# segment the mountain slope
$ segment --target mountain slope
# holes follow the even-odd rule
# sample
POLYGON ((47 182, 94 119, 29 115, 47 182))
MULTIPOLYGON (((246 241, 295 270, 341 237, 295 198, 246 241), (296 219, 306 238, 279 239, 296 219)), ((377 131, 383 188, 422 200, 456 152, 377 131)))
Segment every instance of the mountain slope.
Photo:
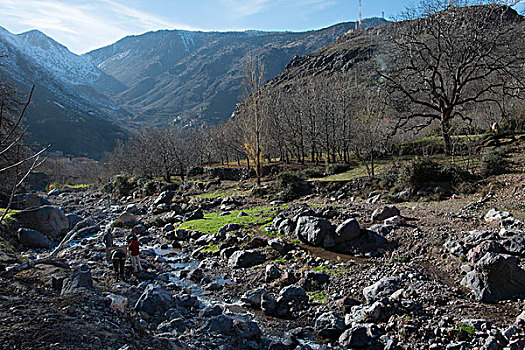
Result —
POLYGON ((15 35, 0 27, 0 51, 5 57, 1 58, 0 78, 17 89, 23 95, 30 91, 32 85, 36 86, 32 102, 27 111, 26 120, 32 141, 41 144, 54 142, 53 149, 62 151, 66 154, 99 157, 105 152, 112 150, 117 138, 124 137, 127 133, 111 121, 118 115, 126 115, 125 111, 121 109, 101 93, 108 88, 117 91, 124 87, 121 83, 100 71, 84 58, 72 53, 63 46, 40 32, 35 30, 15 35))
MULTIPOLYGON (((343 23, 321 30, 300 33, 284 32, 261 32, 257 31, 237 32, 216 32, 160 31, 127 37, 110 46, 93 51, 86 55, 97 67, 127 86, 124 91, 110 91, 115 101, 134 114, 137 122, 151 125, 176 120, 186 124, 212 124, 224 121, 228 118, 243 95, 242 72, 244 59, 251 54, 261 58, 265 65, 267 80, 277 76, 294 56, 301 56, 326 46, 355 27, 355 23, 343 23)), ((370 19, 363 22, 363 27, 375 26, 386 22, 381 19, 370 19)))

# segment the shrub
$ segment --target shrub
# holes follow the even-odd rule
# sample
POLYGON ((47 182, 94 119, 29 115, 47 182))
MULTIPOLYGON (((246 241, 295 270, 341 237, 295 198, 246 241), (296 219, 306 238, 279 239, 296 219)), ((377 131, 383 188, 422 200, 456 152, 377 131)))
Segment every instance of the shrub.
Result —
POLYGON ((305 169, 301 171, 301 175, 305 178, 316 178, 323 177, 324 175, 323 171, 313 168, 309 168, 311 169, 305 169))
POLYGON ((425 187, 437 184, 449 184, 452 186, 456 186, 464 182, 469 181, 471 177, 469 173, 455 166, 449 165, 443 165, 426 158, 422 159, 415 159, 403 168, 400 175, 400 180, 406 185, 415 190, 425 187))
POLYGON ((507 170, 508 164, 504 156, 504 151, 500 149, 493 149, 485 152, 481 159, 481 170, 484 175, 495 175, 504 173, 507 170))
POLYGON ((337 174, 339 174, 347 171, 351 169, 353 167, 349 164, 346 164, 337 163, 333 164, 329 164, 327 167, 327 173, 332 175, 337 174))
POLYGON ((155 181, 148 181, 144 183, 142 187, 142 191, 145 196, 150 196, 155 194, 158 190, 158 183, 155 181))
POLYGON ((136 185, 136 181, 134 178, 126 176, 127 175, 116 175, 112 180, 112 192, 116 195, 121 197, 130 195, 131 193, 134 189, 136 185))
POLYGON ((278 187, 281 192, 282 199, 288 201, 298 198, 307 193, 309 189, 309 185, 303 181, 303 178, 300 173, 290 171, 288 172, 281 172, 277 177, 277 183, 278 187))
POLYGON ((54 189, 62 189, 63 187, 60 183, 56 182, 52 182, 54 183, 49 184, 47 190, 50 191, 54 189))

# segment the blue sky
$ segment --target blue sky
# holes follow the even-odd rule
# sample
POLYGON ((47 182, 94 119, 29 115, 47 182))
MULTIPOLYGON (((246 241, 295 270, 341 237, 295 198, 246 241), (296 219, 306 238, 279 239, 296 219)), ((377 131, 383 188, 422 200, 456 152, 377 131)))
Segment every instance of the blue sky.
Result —
MULTIPOLYGON (((344 21, 355 21, 358 17, 358 0, 0 0, 0 25, 12 32, 18 33, 32 29, 38 29, 66 46, 72 51, 80 54, 112 43, 127 35, 140 34, 148 31, 161 29, 212 30, 222 31, 255 29, 260 30, 279 30, 300 31, 321 28, 344 21)), ((383 12, 387 19, 398 14, 407 6, 419 2, 415 0, 362 0, 362 17, 381 17, 383 12)))

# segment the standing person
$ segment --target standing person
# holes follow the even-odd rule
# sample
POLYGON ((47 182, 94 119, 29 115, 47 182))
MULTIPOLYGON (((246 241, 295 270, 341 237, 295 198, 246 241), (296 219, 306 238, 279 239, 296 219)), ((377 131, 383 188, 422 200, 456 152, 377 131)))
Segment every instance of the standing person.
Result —
POLYGON ((117 278, 120 277, 125 280, 125 267, 126 253, 119 249, 114 251, 111 257, 111 259, 113 263, 113 268, 117 278))
POLYGON ((111 248, 112 248, 114 244, 113 239, 114 241, 114 235, 113 235, 111 226, 108 225, 107 229, 106 227, 106 232, 103 237, 103 242, 105 246, 106 250, 106 255, 108 263, 112 258, 111 253, 111 248))
POLYGON ((137 239, 137 238, 134 234, 130 236, 128 245, 130 250, 131 261, 133 265, 134 271, 134 272, 141 271, 142 269, 140 261, 140 258, 139 247, 141 244, 137 239))

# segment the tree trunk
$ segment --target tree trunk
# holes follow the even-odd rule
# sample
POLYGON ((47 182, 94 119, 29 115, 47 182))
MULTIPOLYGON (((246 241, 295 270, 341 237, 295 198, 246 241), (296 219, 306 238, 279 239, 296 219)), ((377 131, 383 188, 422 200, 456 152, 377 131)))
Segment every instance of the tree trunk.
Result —
POLYGON ((444 146, 444 151, 446 155, 451 155, 452 153, 452 145, 450 133, 450 120, 449 118, 450 112, 444 112, 444 115, 442 116, 441 123, 441 128, 444 146))

